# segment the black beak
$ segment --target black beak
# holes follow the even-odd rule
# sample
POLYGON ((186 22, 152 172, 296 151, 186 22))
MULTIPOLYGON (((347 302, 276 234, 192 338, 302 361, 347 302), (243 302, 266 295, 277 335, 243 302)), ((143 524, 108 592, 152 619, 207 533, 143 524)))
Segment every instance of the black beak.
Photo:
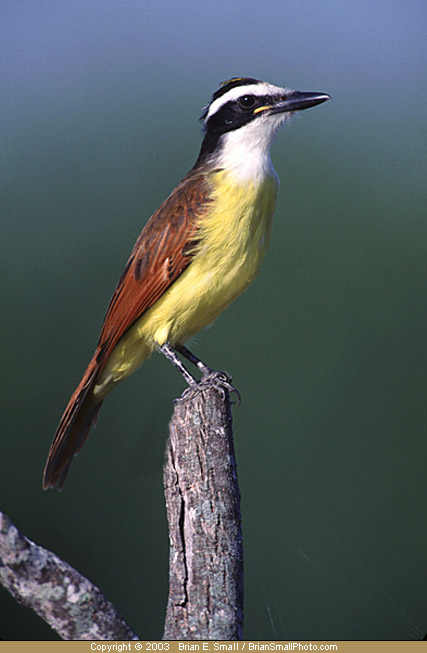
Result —
POLYGON ((271 106, 269 113, 270 115, 285 112, 298 111, 315 106, 331 99, 331 98, 328 94, 313 92, 307 92, 293 91, 286 96, 282 98, 271 106))

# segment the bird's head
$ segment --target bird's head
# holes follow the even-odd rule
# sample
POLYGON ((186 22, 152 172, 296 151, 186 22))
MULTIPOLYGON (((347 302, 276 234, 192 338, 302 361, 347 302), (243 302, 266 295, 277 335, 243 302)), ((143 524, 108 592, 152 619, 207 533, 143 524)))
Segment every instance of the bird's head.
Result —
POLYGON ((311 92, 301 92, 287 88, 283 88, 252 78, 238 77, 223 82, 204 111, 201 118, 205 134, 199 160, 216 159, 235 154, 245 156, 262 152, 268 155, 272 140, 279 127, 294 113, 326 101, 331 97, 325 93, 311 92))

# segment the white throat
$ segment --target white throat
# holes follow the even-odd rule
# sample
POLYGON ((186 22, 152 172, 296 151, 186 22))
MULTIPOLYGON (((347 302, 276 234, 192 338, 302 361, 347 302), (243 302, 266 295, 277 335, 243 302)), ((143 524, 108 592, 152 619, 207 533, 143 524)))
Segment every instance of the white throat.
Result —
POLYGON ((286 117, 283 113, 278 115, 261 117, 237 129, 223 134, 221 138, 220 148, 216 158, 215 164, 235 175, 238 181, 260 183, 268 176, 278 179, 272 164, 270 150, 275 135, 279 127, 285 122, 286 117))

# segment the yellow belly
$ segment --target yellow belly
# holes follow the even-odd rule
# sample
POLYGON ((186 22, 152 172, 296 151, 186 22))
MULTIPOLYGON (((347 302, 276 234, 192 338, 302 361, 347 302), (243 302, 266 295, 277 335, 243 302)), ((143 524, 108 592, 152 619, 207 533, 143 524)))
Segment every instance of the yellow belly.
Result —
POLYGON ((104 397, 115 384, 132 373, 152 352, 157 344, 183 344, 200 330, 212 323, 225 308, 250 285, 256 276, 269 244, 277 186, 276 178, 268 177, 259 185, 238 185, 229 173, 220 171, 213 174, 212 181, 214 191, 211 211, 204 216, 198 234, 199 242, 191 264, 154 305, 140 317, 121 339, 112 353, 95 389, 95 394, 104 397))

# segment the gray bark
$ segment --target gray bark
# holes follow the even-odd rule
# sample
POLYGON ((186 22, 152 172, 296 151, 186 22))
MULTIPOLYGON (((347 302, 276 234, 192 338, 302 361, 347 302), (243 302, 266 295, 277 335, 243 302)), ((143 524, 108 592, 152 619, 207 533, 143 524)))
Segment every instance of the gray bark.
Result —
POLYGON ((57 632, 63 640, 134 640, 138 638, 101 591, 72 567, 50 552, 23 536, 4 514, 0 512, 0 582, 12 595, 17 601, 32 609, 57 632))
MULTIPOLYGON (((164 481, 170 540, 170 588, 164 632, 164 639, 241 640, 243 616, 243 560, 239 494, 232 431, 232 423, 228 388, 232 387, 220 377, 219 381, 205 385, 195 393, 187 393, 187 399, 176 403, 170 426, 164 473, 164 481)), ((135 640, 139 639, 101 591, 72 567, 52 553, 23 536, 4 514, 0 512, 0 582, 19 603, 31 608, 65 640, 135 640)))
POLYGON ((243 560, 239 494, 232 431, 232 422, 229 397, 227 389, 210 385, 189 398, 176 403, 170 426, 164 471, 164 481, 170 543, 170 559, 169 594, 165 624, 164 639, 204 640, 236 640, 242 638, 243 606, 243 560))

